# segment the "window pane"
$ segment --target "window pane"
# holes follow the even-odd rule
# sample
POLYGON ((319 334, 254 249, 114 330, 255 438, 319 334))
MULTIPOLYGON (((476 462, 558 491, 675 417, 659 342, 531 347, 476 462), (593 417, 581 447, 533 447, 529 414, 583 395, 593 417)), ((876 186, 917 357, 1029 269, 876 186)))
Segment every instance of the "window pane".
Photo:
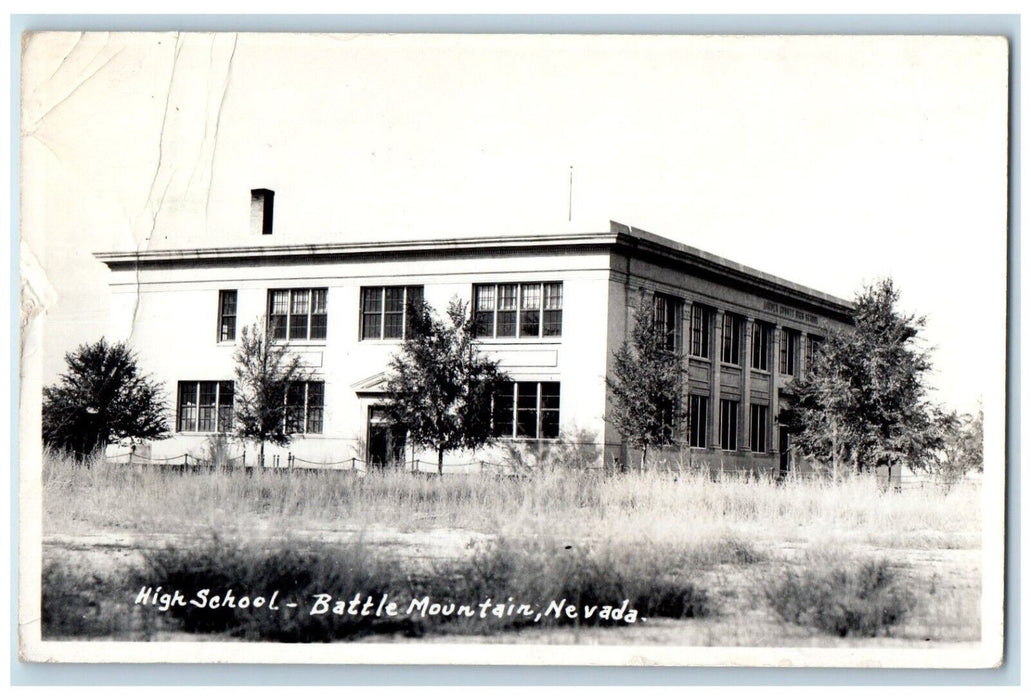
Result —
POLYGON ((270 292, 269 303, 269 327, 273 338, 281 340, 287 338, 287 315, 289 303, 289 292, 286 290, 274 290, 270 292))
POLYGON ((307 418, 306 433, 322 434, 323 430, 324 396, 324 382, 310 382, 307 386, 307 418))
POLYGON ((199 415, 197 431, 201 432, 214 432, 216 423, 216 391, 217 383, 213 382, 201 382, 199 385, 199 415))
POLYGON ((477 285, 475 288, 475 311, 493 311, 495 307, 495 294, 496 290, 494 285, 477 285))
POLYGON ((236 314, 237 292, 234 290, 223 290, 219 292, 219 321, 218 336, 219 342, 227 341, 235 339, 236 314))
POLYGON ((544 312, 543 336, 548 337, 552 337, 561 336, 562 332, 562 310, 548 310, 544 312))
POLYGON ((286 420, 285 431, 288 433, 303 433, 305 383, 294 383, 289 386, 287 392, 286 420))
POLYGON ((378 311, 373 313, 364 313, 362 320, 362 339, 375 339, 381 337, 381 329, 380 324, 381 320, 381 316, 378 311))
POLYGON ((380 312, 382 309, 382 288, 366 288, 362 290, 362 308, 363 312, 380 312))
POLYGON ((541 299, 541 284, 523 284, 521 287, 521 305, 523 309, 540 309, 541 299))
POLYGON ((403 334, 403 327, 404 315, 403 311, 389 311, 384 314, 384 327, 383 338, 392 339, 402 338, 403 334))
POLYGON ((498 437, 512 437, 513 431, 514 383, 506 382, 500 386, 494 397, 493 418, 493 436, 498 437))
POLYGON ((516 337, 516 311, 498 311, 497 316, 497 337, 516 337))
POLYGON ((179 382, 179 408, 178 431, 183 432, 192 431, 196 430, 197 388, 197 382, 179 382))
POLYGON ((312 314, 326 314, 326 303, 327 289, 314 289, 312 292, 312 314))
POLYGON ((562 309, 563 299, 563 288, 561 283, 549 283, 544 285, 544 308, 548 310, 562 309))
POLYGON ((325 339, 327 334, 327 316, 324 314, 315 314, 313 313, 311 317, 310 338, 313 339, 325 339))
POLYGON ((475 319, 474 334, 478 337, 493 337, 494 333, 494 311, 477 311, 475 314, 475 319))
POLYGON ((540 312, 536 310, 531 310, 523 309, 520 313, 520 336, 529 337, 535 337, 540 335, 540 312))
POLYGON ((498 285, 498 310, 515 310, 517 298, 517 285, 513 284, 498 285))
POLYGON ((224 433, 231 432, 233 421, 234 385, 232 381, 219 382, 218 409, 218 431, 224 433))
POLYGON ((404 308, 404 287, 389 287, 385 289, 385 310, 388 312, 402 312, 404 308))
POLYGON ((689 405, 689 436, 690 446, 695 447, 706 447, 705 435, 707 420, 707 397, 691 395, 689 405))
POLYGON ((517 437, 537 437, 537 423, 538 419, 537 402, 537 392, 538 384, 533 382, 519 382, 517 386, 517 437))
POLYGON ((559 437, 560 417, 560 384, 556 382, 541 383, 541 438, 555 438, 559 437))

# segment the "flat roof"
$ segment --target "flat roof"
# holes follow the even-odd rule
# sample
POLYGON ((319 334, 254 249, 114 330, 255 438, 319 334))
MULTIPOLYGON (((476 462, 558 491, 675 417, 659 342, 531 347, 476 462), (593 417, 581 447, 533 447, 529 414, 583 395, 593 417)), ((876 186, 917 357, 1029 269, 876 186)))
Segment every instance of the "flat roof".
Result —
POLYGON ((378 257, 387 255, 440 256, 457 253, 564 250, 569 251, 605 249, 636 257, 646 257, 666 265, 719 278, 767 293, 799 299, 847 316, 854 309, 851 302, 631 226, 611 221, 609 233, 588 233, 488 236, 376 242, 297 244, 95 252, 94 256, 113 270, 140 267, 188 267, 192 265, 217 265, 223 263, 268 261, 289 262, 314 258, 328 259, 378 257))

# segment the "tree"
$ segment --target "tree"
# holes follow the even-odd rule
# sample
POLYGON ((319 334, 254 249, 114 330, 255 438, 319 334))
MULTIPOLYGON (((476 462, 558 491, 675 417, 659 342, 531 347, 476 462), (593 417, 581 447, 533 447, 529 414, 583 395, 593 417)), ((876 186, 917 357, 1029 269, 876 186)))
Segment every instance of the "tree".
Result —
POLYGON ((68 370, 61 375, 58 383, 44 388, 42 410, 42 437, 47 446, 72 452, 81 459, 103 448, 111 441, 121 439, 162 439, 168 435, 164 394, 162 385, 139 371, 136 354, 123 342, 112 344, 102 338, 94 344, 82 344, 74 351, 65 354, 68 370))
POLYGON ((980 406, 976 415, 965 414, 961 415, 953 414, 946 436, 944 449, 938 466, 941 474, 958 478, 970 470, 983 471, 983 410, 980 406))
POLYGON ((438 473, 442 474, 444 453, 457 449, 476 449, 492 441, 491 408, 492 398, 501 383, 510 380, 499 368, 498 362, 480 354, 474 331, 474 319, 468 314, 466 304, 456 298, 450 301, 445 320, 440 320, 423 300, 416 300, 408 305, 406 337, 399 350, 391 359, 387 382, 388 414, 395 424, 405 427, 414 446, 433 448, 437 456, 438 473))
POLYGON ((265 466, 265 444, 284 445, 291 443, 291 435, 287 430, 287 395, 291 384, 308 380, 310 374, 302 365, 299 356, 290 351, 288 345, 279 343, 271 336, 264 318, 241 330, 240 341, 235 353, 234 419, 236 436, 244 440, 253 440, 259 443, 259 466, 265 466))
POLYGON ((875 466, 897 467, 904 463, 917 468, 926 467, 943 447, 952 417, 927 400, 925 379, 932 366, 927 352, 915 344, 925 322, 924 318, 900 312, 897 308, 899 294, 891 279, 886 279, 865 288, 855 298, 855 328, 831 334, 822 345, 805 376, 795 378, 787 388, 788 407, 781 417, 796 433, 796 445, 820 461, 830 464, 836 476, 841 464, 850 461, 857 472, 875 466))
POLYGON ((643 294, 636 310, 634 327, 631 335, 614 354, 612 374, 605 380, 612 397, 608 419, 624 437, 630 446, 642 450, 640 468, 644 468, 649 447, 672 445, 681 433, 685 417, 681 398, 683 358, 663 321, 658 315, 652 297, 643 294))

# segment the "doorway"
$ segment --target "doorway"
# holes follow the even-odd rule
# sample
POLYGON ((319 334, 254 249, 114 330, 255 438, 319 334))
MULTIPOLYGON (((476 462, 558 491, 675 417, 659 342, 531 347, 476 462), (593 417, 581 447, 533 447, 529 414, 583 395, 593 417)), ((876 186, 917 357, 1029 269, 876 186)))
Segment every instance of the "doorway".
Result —
POLYGON ((385 408, 373 406, 369 408, 367 439, 367 463, 369 467, 384 467, 403 464, 405 460, 406 431, 391 421, 385 408))

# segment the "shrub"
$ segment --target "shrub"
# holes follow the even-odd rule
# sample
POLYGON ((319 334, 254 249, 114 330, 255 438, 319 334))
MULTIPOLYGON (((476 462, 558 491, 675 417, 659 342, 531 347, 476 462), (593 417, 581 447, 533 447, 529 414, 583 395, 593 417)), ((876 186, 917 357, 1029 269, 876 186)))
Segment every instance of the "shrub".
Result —
POLYGON ((766 598, 775 611, 786 621, 815 628, 841 637, 851 636, 874 637, 890 633, 890 628, 903 620, 915 605, 915 596, 901 585, 887 560, 854 562, 820 570, 825 564, 813 560, 801 570, 785 570, 778 579, 771 582, 765 588, 766 598))

